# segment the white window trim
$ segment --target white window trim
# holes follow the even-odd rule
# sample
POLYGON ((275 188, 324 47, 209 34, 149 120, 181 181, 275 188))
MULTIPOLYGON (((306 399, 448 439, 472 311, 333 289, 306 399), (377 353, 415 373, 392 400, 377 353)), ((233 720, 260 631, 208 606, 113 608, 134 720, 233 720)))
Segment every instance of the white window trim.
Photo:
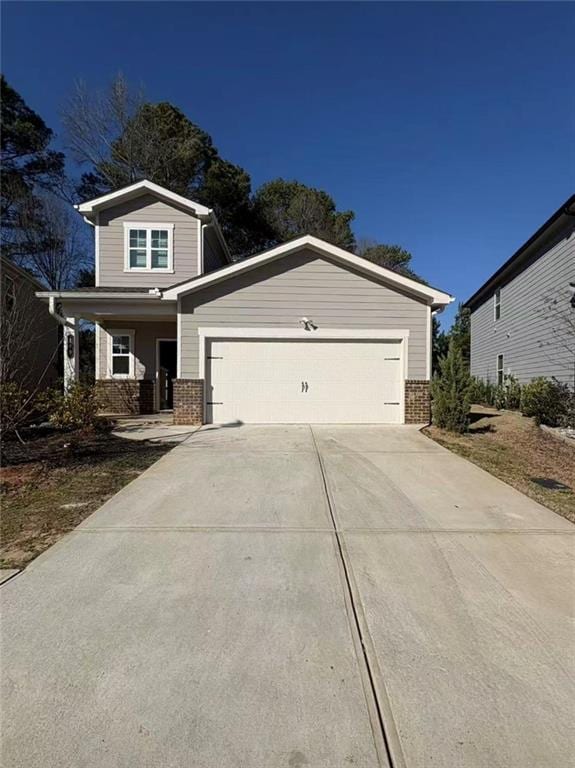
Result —
POLYGON ((501 289, 497 289, 494 293, 494 321, 496 322, 501 319, 501 289), (497 315, 499 309, 499 318, 497 315))
POLYGON ((504 382, 505 375, 504 370, 504 357, 503 353, 498 353, 496 359, 496 382, 497 386, 500 386, 499 377, 501 371, 501 386, 504 382), (499 358, 501 358, 501 368, 499 368, 499 358))
POLYGON ((134 353, 135 333, 134 329, 106 329, 107 334, 109 335, 108 344, 108 373, 110 379, 131 379, 135 377, 135 355, 134 353), (130 340, 129 357, 129 370, 128 374, 114 374, 112 365, 113 359, 113 335, 118 335, 129 336, 130 340))
POLYGON ((124 222, 124 272, 149 273, 173 273, 174 269, 173 265, 174 261, 173 256, 173 237, 174 223, 124 222), (168 266, 160 268, 152 268, 151 263, 151 235, 149 234, 151 230, 167 230, 168 234, 168 266), (132 229, 147 230, 146 261, 146 267, 130 267, 130 258, 129 234, 132 229))

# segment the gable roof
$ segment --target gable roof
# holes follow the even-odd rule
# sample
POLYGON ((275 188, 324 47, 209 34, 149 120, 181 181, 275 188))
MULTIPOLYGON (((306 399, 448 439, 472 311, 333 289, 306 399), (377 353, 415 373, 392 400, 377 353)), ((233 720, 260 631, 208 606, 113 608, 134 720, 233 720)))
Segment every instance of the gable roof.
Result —
POLYGON ((540 256, 546 251, 537 252, 548 242, 557 237, 575 216, 575 194, 569 197, 533 235, 494 273, 485 282, 463 305, 472 310, 489 298, 497 287, 517 275, 529 264, 529 260, 535 255, 540 256))
POLYGON ((137 198, 146 193, 151 194, 164 201, 173 204, 190 211, 191 214, 213 226, 227 260, 231 262, 231 255, 227 244, 214 210, 171 191, 146 179, 145 179, 115 191, 73 206, 80 212, 88 222, 94 224, 96 215, 100 210, 137 198))
POLYGON ((2 266, 8 273, 11 272, 28 281, 35 287, 41 290, 47 290, 44 284, 26 269, 17 265, 7 257, 3 255, 0 255, 0 259, 2 266))
POLYGON ((198 217, 208 217, 213 213, 212 209, 186 198, 148 180, 144 179, 128 186, 74 206, 81 214, 89 215, 116 204, 136 198, 145 193, 150 193, 160 198, 189 210, 198 217))
POLYGON ((454 300, 451 295, 373 263, 357 255, 310 235, 305 235, 243 260, 226 266, 212 272, 189 279, 163 290, 163 299, 172 300, 249 271, 263 264, 278 260, 303 249, 308 249, 342 264, 379 279, 392 287, 400 289, 421 299, 439 310, 454 300))

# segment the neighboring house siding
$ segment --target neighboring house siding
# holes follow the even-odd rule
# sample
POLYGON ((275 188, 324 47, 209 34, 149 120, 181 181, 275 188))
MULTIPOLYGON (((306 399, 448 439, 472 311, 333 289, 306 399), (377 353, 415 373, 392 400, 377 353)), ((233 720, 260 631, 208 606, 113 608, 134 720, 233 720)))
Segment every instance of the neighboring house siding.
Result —
POLYGON ((59 342, 58 323, 49 313, 47 304, 36 297, 35 292, 44 288, 3 258, 2 269, 1 294, 0 299, 2 310, 2 332, 5 336, 4 342, 7 343, 7 334, 15 331, 18 347, 18 368, 13 377, 17 382, 30 389, 43 389, 54 384, 58 377, 58 350, 59 342), (5 310, 5 300, 6 278, 10 278, 14 282, 15 294, 15 303, 13 309, 5 310))
POLYGON ((152 195, 146 194, 136 199, 107 208, 99 213, 99 286, 134 286, 165 287, 197 275, 198 271, 198 242, 199 220, 188 212, 159 200, 152 195), (174 224, 173 239, 173 272, 124 272, 124 222, 159 223, 174 224))
MULTIPOLYGON (((427 342, 429 307, 424 303, 388 287, 373 279, 318 256, 312 251, 303 251, 265 265, 194 294, 183 297, 181 301, 182 378, 197 378, 199 374, 199 340, 197 331, 199 327, 266 327, 301 328, 300 318, 305 315, 321 328, 409 329, 408 379, 427 379, 427 342)), ((361 394, 361 381, 357 392, 361 394)))
POLYGON ((156 379, 156 342, 157 338, 168 339, 177 339, 177 327, 175 322, 145 321, 117 321, 111 320, 106 325, 100 324, 100 330, 97 336, 99 340, 99 347, 96 351, 98 358, 98 379, 110 379, 109 360, 109 350, 110 336, 107 329, 116 330, 126 329, 134 331, 135 379, 156 379))
POLYGON ((219 239, 212 226, 208 226, 204 228, 204 273, 208 273, 225 265, 228 263, 219 239))
POLYGON ((492 382, 496 382, 497 354, 503 354, 504 373, 512 373, 522 384, 537 376, 554 377, 565 383, 574 384, 575 347, 572 327, 569 341, 568 322, 575 323, 575 311, 570 306, 569 282, 575 281, 575 227, 509 282, 501 286, 501 318, 494 320, 494 294, 471 313, 471 371, 473 375, 492 382), (549 311, 549 300, 557 299, 556 310, 549 311))

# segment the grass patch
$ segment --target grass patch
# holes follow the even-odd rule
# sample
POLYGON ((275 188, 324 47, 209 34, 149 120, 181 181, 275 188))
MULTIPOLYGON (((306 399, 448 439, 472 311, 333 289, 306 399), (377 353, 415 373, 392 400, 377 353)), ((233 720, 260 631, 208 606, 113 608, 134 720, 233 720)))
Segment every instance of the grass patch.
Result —
POLYGON ((0 523, 0 566, 4 568, 21 568, 75 527, 125 485, 135 478, 174 446, 122 439, 109 433, 87 434, 55 433, 32 436, 23 445, 16 441, 4 441, 2 457, 2 476, 0 485, 2 512, 0 523))
POLYGON ((473 405, 470 429, 466 434, 458 435, 430 426, 423 431, 440 444, 479 466, 558 514, 575 523, 575 448, 542 431, 532 420, 514 412, 502 411, 473 405))

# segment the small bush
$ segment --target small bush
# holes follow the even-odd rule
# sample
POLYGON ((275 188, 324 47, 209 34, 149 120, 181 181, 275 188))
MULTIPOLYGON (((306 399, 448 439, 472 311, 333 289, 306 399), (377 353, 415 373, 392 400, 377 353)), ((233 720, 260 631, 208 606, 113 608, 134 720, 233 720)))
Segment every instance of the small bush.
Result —
POLYGON ((108 420, 98 415, 101 406, 94 386, 76 381, 66 393, 59 390, 53 389, 46 392, 41 396, 41 403, 48 415, 49 420, 52 425, 61 429, 75 429, 93 431, 99 431, 105 429, 108 425, 108 420))
POLYGON ((511 375, 505 375, 503 384, 499 385, 494 389, 493 404, 498 410, 504 409, 511 410, 518 410, 520 406, 521 392, 521 386, 517 380, 511 375))
POLYGON ((567 386, 555 380, 540 377, 534 379, 522 388, 520 408, 523 414, 534 418, 536 423, 552 426, 559 426, 569 414, 570 406, 573 396, 567 386))
POLYGON ((26 388, 15 382, 5 382, 0 385, 0 429, 3 436, 8 436, 27 424, 32 417, 35 410, 34 396, 26 388))
POLYGON ((500 409, 518 410, 520 406, 521 390, 521 386, 517 380, 511 375, 506 375, 502 385, 497 385, 477 379, 472 379, 470 394, 471 402, 476 404, 493 407, 500 409))
POLYGON ((433 379, 431 388, 433 401, 432 405, 433 423, 439 427, 447 430, 460 433, 466 431, 468 425, 471 400, 472 381, 460 349, 458 345, 451 343, 447 356, 439 360, 439 374, 433 379))
POLYGON ((470 389, 470 399, 471 403, 487 406, 494 406, 497 388, 494 384, 472 377, 470 389))
POLYGON ((520 406, 522 387, 514 376, 510 375, 506 375, 504 381, 504 389, 506 390, 505 399, 505 404, 503 407, 510 410, 518 410, 520 406))

